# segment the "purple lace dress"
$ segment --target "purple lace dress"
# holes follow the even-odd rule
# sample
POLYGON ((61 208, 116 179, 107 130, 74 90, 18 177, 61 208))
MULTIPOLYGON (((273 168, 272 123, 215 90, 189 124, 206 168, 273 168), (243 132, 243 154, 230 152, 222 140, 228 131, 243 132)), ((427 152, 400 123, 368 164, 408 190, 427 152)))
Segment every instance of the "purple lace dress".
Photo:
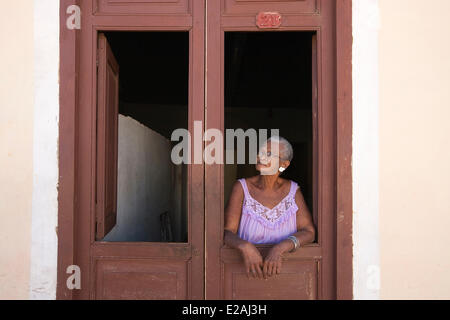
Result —
POLYGON ((241 239, 248 241, 254 244, 272 244, 277 243, 285 239, 289 236, 297 232, 296 215, 298 208, 295 201, 295 196, 298 186, 294 181, 291 181, 291 186, 289 194, 274 207, 270 209, 255 200, 249 193, 245 179, 239 179, 244 191, 244 199, 238 234, 241 239))

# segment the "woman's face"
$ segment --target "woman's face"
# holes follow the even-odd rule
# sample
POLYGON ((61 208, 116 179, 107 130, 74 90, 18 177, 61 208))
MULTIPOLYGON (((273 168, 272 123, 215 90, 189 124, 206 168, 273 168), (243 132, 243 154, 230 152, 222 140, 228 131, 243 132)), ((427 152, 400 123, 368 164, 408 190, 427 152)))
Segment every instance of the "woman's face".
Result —
POLYGON ((273 175, 277 174, 280 166, 280 147, 279 143, 270 141, 262 146, 258 154, 257 158, 256 169, 263 175, 273 175))

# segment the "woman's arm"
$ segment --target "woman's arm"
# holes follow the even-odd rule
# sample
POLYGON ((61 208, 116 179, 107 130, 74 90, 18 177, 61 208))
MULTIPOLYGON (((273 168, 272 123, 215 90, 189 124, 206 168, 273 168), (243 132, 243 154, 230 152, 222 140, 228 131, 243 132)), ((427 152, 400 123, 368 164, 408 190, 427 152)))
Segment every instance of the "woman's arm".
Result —
MULTIPOLYGON (((298 189, 295 196, 295 200, 298 207, 297 215, 296 219, 297 223, 297 233, 293 234, 299 241, 301 246, 311 243, 315 240, 315 229, 311 215, 300 189, 298 189)), ((265 259, 263 267, 263 272, 265 277, 281 273, 281 255, 294 249, 294 244, 291 240, 287 239, 275 245, 274 245, 265 259)))
POLYGON ((239 181, 236 181, 233 186, 229 200, 225 210, 225 216, 224 239, 225 244, 230 247, 239 250, 244 260, 248 278, 250 275, 250 270, 254 277, 263 277, 262 269, 263 263, 262 256, 253 244, 240 238, 237 234, 240 221, 244 197, 244 193, 239 181))

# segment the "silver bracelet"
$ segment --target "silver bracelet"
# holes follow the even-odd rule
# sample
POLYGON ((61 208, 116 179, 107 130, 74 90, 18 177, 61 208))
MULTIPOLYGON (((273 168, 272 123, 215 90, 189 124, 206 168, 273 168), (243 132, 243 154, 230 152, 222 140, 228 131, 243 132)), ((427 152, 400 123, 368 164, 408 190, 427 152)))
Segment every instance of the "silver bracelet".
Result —
POLYGON ((292 236, 288 236, 287 239, 291 240, 294 244, 294 248, 288 252, 295 252, 298 248, 299 246, 300 248, 300 243, 298 239, 297 238, 297 237, 290 235, 292 236))

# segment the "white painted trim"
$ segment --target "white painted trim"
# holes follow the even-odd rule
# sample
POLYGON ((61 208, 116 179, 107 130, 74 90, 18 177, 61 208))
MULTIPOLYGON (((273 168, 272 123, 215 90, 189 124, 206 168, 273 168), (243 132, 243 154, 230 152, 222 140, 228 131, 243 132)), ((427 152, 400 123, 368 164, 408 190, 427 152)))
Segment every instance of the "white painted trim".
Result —
POLYGON ((353 211, 353 289, 354 299, 379 299, 379 285, 380 281, 379 272, 379 144, 379 104, 378 81, 379 77, 378 52, 379 8, 378 0, 353 0, 353 7, 353 211))
POLYGON ((57 237, 56 233, 58 206, 57 198, 58 170, 59 100, 59 1, 51 0, 34 0, 34 115, 33 170, 32 228, 30 283, 30 299, 56 299, 57 262, 57 237))

